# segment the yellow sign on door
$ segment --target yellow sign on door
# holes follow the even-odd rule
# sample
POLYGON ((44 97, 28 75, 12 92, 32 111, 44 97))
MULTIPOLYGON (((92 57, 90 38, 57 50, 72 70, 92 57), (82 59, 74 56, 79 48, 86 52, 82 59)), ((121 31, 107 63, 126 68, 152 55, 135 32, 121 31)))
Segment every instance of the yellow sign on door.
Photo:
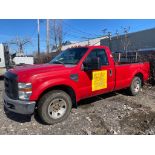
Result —
POLYGON ((103 89, 107 88, 107 70, 102 70, 104 71, 96 71, 92 72, 92 91, 100 90, 103 89))

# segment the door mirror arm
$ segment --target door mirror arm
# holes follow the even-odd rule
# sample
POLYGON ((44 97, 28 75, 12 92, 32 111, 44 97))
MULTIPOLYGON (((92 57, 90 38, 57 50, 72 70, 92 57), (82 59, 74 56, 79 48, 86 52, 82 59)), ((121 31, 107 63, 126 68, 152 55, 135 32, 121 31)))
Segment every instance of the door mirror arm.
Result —
POLYGON ((100 70, 102 65, 101 64, 100 58, 98 57, 94 57, 96 58, 93 58, 88 61, 84 61, 82 65, 82 70, 86 71, 99 70, 100 70))

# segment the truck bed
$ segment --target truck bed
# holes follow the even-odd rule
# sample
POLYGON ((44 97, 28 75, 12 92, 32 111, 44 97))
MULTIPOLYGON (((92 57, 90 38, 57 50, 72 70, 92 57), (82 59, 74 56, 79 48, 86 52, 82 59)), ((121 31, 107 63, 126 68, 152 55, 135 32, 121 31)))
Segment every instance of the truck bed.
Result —
POLYGON ((141 63, 149 62, 150 66, 150 83, 152 83, 152 85, 155 81, 155 59, 154 55, 155 51, 154 50, 152 51, 139 51, 135 52, 119 53, 113 53, 114 60, 116 65, 132 64, 138 63, 142 62, 141 63))
POLYGON ((144 77, 143 78, 143 82, 147 81, 149 78, 150 72, 149 74, 150 70, 150 67, 149 62, 145 62, 143 63, 116 63, 115 66, 115 80, 116 78, 115 86, 115 90, 121 89, 122 88, 126 88, 130 86, 132 81, 132 78, 135 73, 143 73, 144 77))

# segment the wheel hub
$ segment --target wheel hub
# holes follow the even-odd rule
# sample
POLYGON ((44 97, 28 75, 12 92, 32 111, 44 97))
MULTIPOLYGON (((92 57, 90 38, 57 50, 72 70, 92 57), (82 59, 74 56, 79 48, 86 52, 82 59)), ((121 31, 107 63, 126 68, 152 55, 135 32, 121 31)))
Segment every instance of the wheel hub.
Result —
POLYGON ((140 84, 139 81, 135 81, 134 86, 134 91, 137 92, 138 92, 140 88, 140 84))
POLYGON ((48 113, 51 118, 56 119, 60 118, 61 117, 65 114, 67 107, 66 101, 64 99, 58 98, 53 100, 52 100, 48 107, 48 113))
POLYGON ((53 111, 55 112, 59 111, 61 106, 59 105, 61 104, 57 104, 53 105, 53 111))

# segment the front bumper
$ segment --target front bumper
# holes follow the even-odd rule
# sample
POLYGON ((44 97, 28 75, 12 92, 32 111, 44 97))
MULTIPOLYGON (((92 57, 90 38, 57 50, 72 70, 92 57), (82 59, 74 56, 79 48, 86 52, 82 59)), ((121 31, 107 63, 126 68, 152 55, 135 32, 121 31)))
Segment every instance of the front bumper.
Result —
POLYGON ((34 101, 28 101, 14 100, 10 98, 5 94, 7 93, 4 93, 3 96, 4 103, 4 107, 9 111, 10 111, 21 114, 33 114, 33 113, 35 109, 36 102, 34 101))

